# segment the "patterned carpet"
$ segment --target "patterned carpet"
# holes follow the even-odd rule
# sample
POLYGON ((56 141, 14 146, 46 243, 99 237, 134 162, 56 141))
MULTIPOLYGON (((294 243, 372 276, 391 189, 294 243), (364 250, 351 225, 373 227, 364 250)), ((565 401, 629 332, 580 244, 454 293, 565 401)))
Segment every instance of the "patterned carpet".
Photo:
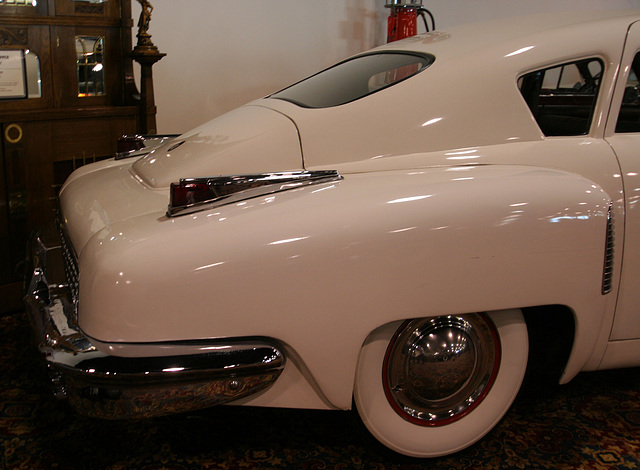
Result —
POLYGON ((399 456, 387 450, 370 437, 354 412, 339 412, 220 407, 196 413, 129 422, 98 421, 77 416, 62 403, 49 396, 45 377, 37 354, 31 345, 27 321, 23 313, 0 316, 0 469, 144 469, 148 470, 219 469, 443 469, 640 469, 640 369, 634 369, 581 374, 573 382, 550 393, 535 393, 520 398, 505 419, 480 443, 454 456, 424 461, 399 456))

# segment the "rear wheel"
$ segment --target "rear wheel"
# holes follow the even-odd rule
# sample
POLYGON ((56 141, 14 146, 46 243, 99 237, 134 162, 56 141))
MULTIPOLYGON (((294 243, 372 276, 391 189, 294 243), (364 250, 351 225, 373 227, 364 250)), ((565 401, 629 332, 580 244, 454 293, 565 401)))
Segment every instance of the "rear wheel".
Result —
POLYGON ((436 317, 386 325, 378 329, 367 339, 360 353, 356 375, 354 397, 360 416, 371 433, 381 442, 394 451, 414 457, 435 457, 459 451, 477 441, 493 428, 507 411, 519 390, 526 367, 528 351, 527 328, 520 310, 506 310, 492 313, 436 317))

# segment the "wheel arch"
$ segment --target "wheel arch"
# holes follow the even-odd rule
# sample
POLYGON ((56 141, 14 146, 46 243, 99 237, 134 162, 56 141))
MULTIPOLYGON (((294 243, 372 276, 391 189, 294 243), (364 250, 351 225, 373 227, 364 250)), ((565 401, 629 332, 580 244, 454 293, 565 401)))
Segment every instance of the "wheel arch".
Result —
MULTIPOLYGON (((541 305, 521 308, 527 329, 529 348, 527 368, 523 384, 523 389, 534 386, 554 386, 559 384, 575 344, 576 320, 572 309, 564 305, 541 305), (553 328, 548 327, 553 324, 553 328)), ((387 327, 392 324, 398 327, 404 323, 414 319, 397 320, 381 326, 370 332, 360 349, 380 329, 387 327)))
POLYGON ((521 309, 526 323, 529 342, 529 360, 523 386, 523 390, 535 388, 540 389, 544 387, 553 387, 559 384, 575 344, 576 321, 574 312, 568 307, 563 305, 543 305, 521 309))

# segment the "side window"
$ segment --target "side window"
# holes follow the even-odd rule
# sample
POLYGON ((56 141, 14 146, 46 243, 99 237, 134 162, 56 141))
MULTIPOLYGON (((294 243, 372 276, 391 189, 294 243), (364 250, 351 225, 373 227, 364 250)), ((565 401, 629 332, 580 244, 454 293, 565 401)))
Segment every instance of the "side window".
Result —
POLYGON ((547 136, 572 136, 588 134, 600 85, 603 68, 602 62, 597 59, 586 59, 528 73, 518 79, 518 86, 524 98, 543 133, 547 136))
POLYGON ((640 71, 640 52, 635 57, 632 66, 625 88, 623 99, 615 131, 619 133, 640 132, 640 84, 638 78, 640 71))

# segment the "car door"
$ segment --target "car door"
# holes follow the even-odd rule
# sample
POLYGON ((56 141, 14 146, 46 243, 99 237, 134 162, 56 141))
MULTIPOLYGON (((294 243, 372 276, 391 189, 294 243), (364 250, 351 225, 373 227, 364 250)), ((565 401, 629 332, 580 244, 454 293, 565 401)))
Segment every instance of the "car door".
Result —
POLYGON ((623 182, 625 215, 622 221, 622 214, 617 214, 616 230, 620 236, 624 230, 624 246, 616 245, 616 250, 623 250, 623 259, 619 295, 614 322, 609 340, 614 341, 640 338, 640 24, 636 22, 630 26, 618 76, 605 136, 617 156, 621 171, 619 175, 623 182))

